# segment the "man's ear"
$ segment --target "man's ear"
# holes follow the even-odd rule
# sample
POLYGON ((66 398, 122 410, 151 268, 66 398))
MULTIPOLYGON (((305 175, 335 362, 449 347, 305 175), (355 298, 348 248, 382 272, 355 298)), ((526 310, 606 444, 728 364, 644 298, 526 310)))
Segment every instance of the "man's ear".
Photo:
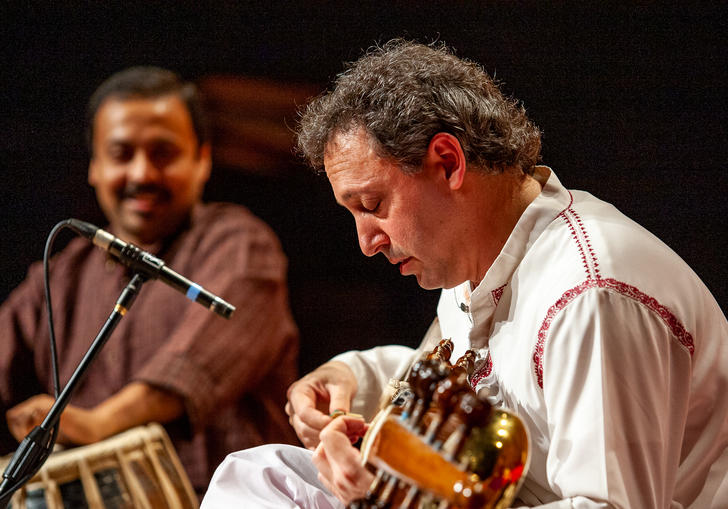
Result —
POLYGON ((211 151, 211 147, 210 143, 203 143, 199 148, 198 159, 198 163, 200 166, 200 172, 199 177, 201 182, 208 182, 210 175, 212 162, 211 151))
POLYGON ((434 135, 430 141, 426 156, 426 161, 438 171, 442 171, 451 189, 459 189, 463 183, 467 166, 465 155, 459 140, 454 136, 448 133, 441 132, 434 135))
POLYGON ((91 187, 95 187, 97 182, 96 177, 95 165, 97 164, 94 158, 92 157, 89 162, 88 172, 88 176, 87 179, 88 183, 91 187))

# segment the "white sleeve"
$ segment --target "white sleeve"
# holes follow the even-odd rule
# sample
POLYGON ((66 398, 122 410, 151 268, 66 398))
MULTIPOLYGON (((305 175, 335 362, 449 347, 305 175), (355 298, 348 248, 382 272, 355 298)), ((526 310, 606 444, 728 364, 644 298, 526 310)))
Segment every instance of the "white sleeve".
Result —
POLYGON ((357 393, 352 402, 351 411, 362 415, 369 421, 377 411, 381 397, 391 378, 405 372, 412 362, 417 350, 408 347, 397 345, 388 345, 361 351, 349 351, 336 356, 331 360, 344 362, 351 368, 355 375, 358 383, 357 393))
POLYGON ((687 415, 691 355, 687 348, 680 343, 664 320, 641 302, 608 290, 597 289, 585 293, 567 306, 553 322, 544 346, 543 369, 543 388, 551 440, 547 457, 547 476, 550 489, 565 500, 543 506, 544 508, 571 507, 577 508, 634 507, 645 509, 670 507, 681 451, 682 427, 687 415))

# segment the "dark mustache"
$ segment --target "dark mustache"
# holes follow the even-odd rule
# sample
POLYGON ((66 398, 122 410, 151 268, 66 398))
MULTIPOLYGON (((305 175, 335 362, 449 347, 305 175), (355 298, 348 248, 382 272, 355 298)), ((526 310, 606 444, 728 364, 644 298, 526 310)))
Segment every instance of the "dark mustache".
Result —
POLYGON ((122 193, 122 198, 130 198, 142 193, 151 194, 156 194, 163 200, 169 199, 171 195, 168 189, 164 188, 164 187, 152 184, 129 184, 124 189, 122 193))

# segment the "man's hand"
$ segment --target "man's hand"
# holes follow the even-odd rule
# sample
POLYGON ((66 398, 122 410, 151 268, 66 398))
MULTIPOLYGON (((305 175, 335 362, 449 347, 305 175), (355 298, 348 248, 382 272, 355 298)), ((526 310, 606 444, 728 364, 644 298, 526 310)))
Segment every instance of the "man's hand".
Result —
POLYGON ((290 422, 304 446, 312 451, 319 443, 319 434, 332 420, 330 416, 334 411, 349 412, 352 399, 357 392, 357 381, 351 369, 343 362, 333 361, 323 365, 294 383, 289 388, 287 393, 288 399, 285 409, 290 422))
MULTIPOLYGON (((102 425, 93 411, 88 410, 68 405, 61 414, 58 442, 67 445, 75 444, 82 445, 93 443, 101 439, 102 425)), ((20 443, 34 427, 40 425, 50 409, 54 401, 53 397, 46 395, 36 395, 6 411, 6 416, 9 429, 12 434, 20 443)))
POLYGON ((346 416, 340 416, 328 424, 320 433, 320 443, 316 448, 312 458, 313 462, 319 471, 318 478, 325 486, 330 491, 345 504, 363 497, 372 483, 374 476, 362 465, 360 451, 351 445, 366 433, 367 425, 361 418, 346 416))
MULTIPOLYGON (((68 404, 61 415, 58 442, 67 445, 85 445, 97 442, 117 433, 133 427, 151 422, 168 422, 184 414, 184 403, 181 397, 171 392, 139 382, 132 382, 115 394, 92 409, 85 409, 68 404)), ((36 426, 41 424, 55 400, 49 395, 36 395, 10 409, 6 413, 9 430, 19 442, 36 426)))

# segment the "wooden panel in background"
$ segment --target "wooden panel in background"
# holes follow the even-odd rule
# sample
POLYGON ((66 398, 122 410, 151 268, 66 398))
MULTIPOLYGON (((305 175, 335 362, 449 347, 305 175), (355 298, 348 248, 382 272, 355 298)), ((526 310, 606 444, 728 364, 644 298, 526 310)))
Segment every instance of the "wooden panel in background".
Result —
POLYGON ((204 97, 208 112, 213 141, 213 158, 216 165, 238 169, 248 173, 268 175, 278 175, 289 172, 296 162, 293 152, 294 139, 293 130, 297 121, 297 109, 322 90, 318 86, 231 75, 211 75, 198 80, 198 85, 204 97))

